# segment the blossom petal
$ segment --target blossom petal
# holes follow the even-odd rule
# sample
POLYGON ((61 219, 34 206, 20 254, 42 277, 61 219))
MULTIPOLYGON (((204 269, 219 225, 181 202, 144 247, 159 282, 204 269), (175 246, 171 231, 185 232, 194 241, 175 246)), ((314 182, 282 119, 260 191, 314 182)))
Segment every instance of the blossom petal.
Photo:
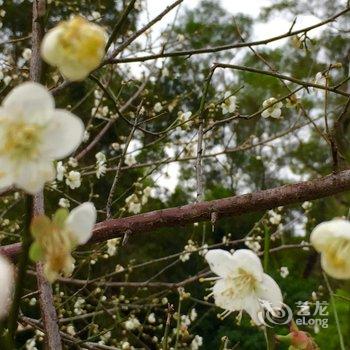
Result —
POLYGON ((55 104, 52 96, 46 88, 38 83, 30 82, 26 82, 15 87, 5 98, 2 105, 7 109, 11 110, 7 117, 9 118, 13 117, 25 120, 25 121, 39 124, 45 124, 52 116, 55 104))
POLYGON ((55 177, 55 169, 52 162, 42 161, 36 161, 30 162, 22 163, 18 165, 20 167, 16 170, 15 181, 15 185, 22 189, 28 193, 33 195, 37 193, 44 188, 45 183, 48 182, 53 181, 55 177))
POLYGON ((252 294, 251 295, 247 297, 242 300, 243 304, 243 308, 249 315, 253 321, 256 325, 260 325, 263 324, 264 320, 263 318, 264 316, 263 308, 261 304, 257 298, 252 294))
POLYGON ((86 202, 73 209, 70 213, 67 219, 66 223, 66 227, 71 233, 76 241, 78 245, 85 244, 89 240, 92 234, 92 230, 94 225, 96 221, 96 210, 92 202, 86 202))
POLYGON ((41 48, 41 55, 44 60, 49 64, 56 66, 61 62, 62 58, 60 52, 60 48, 58 44, 59 42, 59 38, 62 34, 63 32, 63 28, 62 26, 58 26, 54 28, 47 32, 42 41, 41 48))
POLYGON ((220 249, 213 249, 215 250, 211 250, 204 256, 207 261, 209 265, 212 272, 221 277, 224 277, 229 273, 235 270, 236 268, 236 262, 232 255, 228 252, 224 250, 220 249))
POLYGON ((269 302, 272 307, 276 309, 282 308, 283 304, 283 300, 282 295, 280 288, 273 278, 268 275, 264 273, 263 275, 263 279, 256 292, 259 299, 269 302))
POLYGON ((330 276, 337 279, 350 279, 350 260, 344 260, 342 265, 334 263, 334 259, 328 259, 326 254, 321 254, 321 265, 324 271, 330 276))
POLYGON ((0 287, 1 285, 0 292, 0 319, 4 317, 7 313, 10 302, 12 292, 14 283, 14 270, 11 264, 4 257, 0 256, 0 287))
POLYGON ((342 238, 350 240, 350 222, 346 220, 342 219, 332 219, 334 220, 324 222, 316 226, 312 232, 310 236, 310 242, 318 252, 321 252, 327 248, 332 241, 336 238, 342 238))
POLYGON ((77 63, 73 62, 68 62, 70 63, 61 64, 59 68, 60 71, 63 76, 67 79, 71 81, 81 81, 85 79, 89 74, 92 70, 87 68, 86 67, 78 62, 77 63))
POLYGON ((269 111, 267 110, 269 109, 265 109, 261 114, 262 117, 264 118, 268 118, 270 115, 269 111))
POLYGON ((277 108, 276 108, 272 111, 271 116, 272 117, 278 119, 281 115, 281 109, 277 108))
POLYGON ((228 288, 227 283, 231 283, 224 280, 225 279, 221 279, 217 281, 216 281, 213 288, 213 295, 215 300, 215 304, 220 307, 226 310, 234 311, 238 311, 242 309, 243 308, 242 299, 240 298, 232 298, 232 296, 225 294, 225 292, 228 288))
POLYGON ((235 251, 232 256, 235 260, 237 265, 242 269, 247 272, 251 273, 259 282, 263 279, 263 270, 261 262, 257 255, 251 250, 247 249, 240 249, 236 251, 235 251))
POLYGON ((14 181, 12 174, 14 172, 10 169, 12 169, 12 163, 5 157, 0 157, 0 190, 10 186, 13 185, 14 181))
POLYGON ((80 118, 77 117, 73 114, 64 110, 58 109, 54 111, 53 118, 48 126, 44 131, 43 136, 43 143, 41 146, 41 150, 43 157, 47 157, 50 159, 61 159, 72 153, 79 145, 83 139, 84 129, 84 125, 80 118))

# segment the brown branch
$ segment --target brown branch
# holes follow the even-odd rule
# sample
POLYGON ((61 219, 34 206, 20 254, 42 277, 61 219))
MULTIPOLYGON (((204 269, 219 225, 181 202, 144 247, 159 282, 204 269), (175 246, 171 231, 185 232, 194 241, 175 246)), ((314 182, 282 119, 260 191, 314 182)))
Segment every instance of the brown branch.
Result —
MULTIPOLYGON (((160 228, 169 227, 178 227, 193 223, 193 222, 210 221, 212 212, 217 213, 219 219, 230 216, 235 216, 275 208, 279 206, 283 206, 326 197, 350 190, 350 170, 345 170, 338 173, 316 179, 278 187, 242 195, 209 201, 155 211, 123 218, 108 220, 99 223, 95 225, 93 235, 89 243, 105 241, 112 238, 125 236, 124 235, 127 230, 132 234, 144 234, 160 228)), ((10 246, 0 247, 0 253, 6 254, 11 257, 18 253, 19 245, 14 246, 10 246)))
POLYGON ((156 23, 158 22, 167 14, 173 9, 179 5, 184 1, 182 0, 177 0, 166 8, 165 10, 152 20, 146 25, 136 32, 113 51, 110 58, 106 60, 111 64, 110 60, 115 57, 126 48, 134 41, 156 23))
POLYGON ((348 97, 350 97, 349 93, 338 89, 337 87, 329 87, 322 85, 304 81, 296 78, 274 72, 263 70, 253 68, 244 66, 230 64, 216 63, 216 67, 233 69, 238 70, 245 71, 253 73, 268 75, 280 79, 289 81, 305 87, 306 88, 312 87, 315 88, 328 91, 348 97))
POLYGON ((108 49, 114 41, 116 38, 119 32, 123 26, 130 12, 134 9, 134 5, 136 1, 137 0, 131 0, 127 6, 125 8, 123 12, 119 17, 117 23, 116 23, 110 36, 106 45, 106 46, 105 50, 108 51, 108 49))
MULTIPOLYGON (((40 309, 42 317, 45 336, 45 340, 47 349, 53 349, 58 350, 62 349, 61 338, 58 325, 56 311, 54 305, 52 288, 50 284, 45 278, 42 263, 38 263, 36 266, 37 276, 37 282, 39 293, 40 309)), ((46 0, 33 0, 32 41, 32 56, 30 64, 30 79, 36 82, 40 82, 42 73, 42 62, 40 52, 41 41, 44 33, 43 19, 46 11, 46 0)), ((43 190, 40 193, 33 197, 32 216, 33 217, 44 214, 44 199, 43 190)))
POLYGON ((242 42, 231 44, 213 47, 199 49, 195 49, 180 51, 176 51, 136 57, 116 59, 111 58, 106 60, 103 64, 118 63, 143 62, 145 61, 168 57, 189 56, 200 54, 213 53, 233 49, 245 47, 264 45, 276 41, 292 36, 310 31, 311 30, 322 26, 333 21, 344 14, 350 10, 350 8, 348 7, 333 16, 325 20, 310 26, 297 30, 293 31, 289 31, 284 34, 262 40, 250 42, 242 42))
POLYGON ((80 286, 84 286, 90 284, 98 286, 108 287, 115 288, 146 288, 144 287, 151 288, 165 288, 175 290, 178 288, 197 281, 201 278, 206 277, 210 272, 205 272, 201 273, 189 277, 179 282, 165 282, 157 281, 153 282, 149 281, 141 282, 117 282, 113 281, 109 282, 104 281, 98 282, 91 282, 87 280, 74 279, 70 278, 64 278, 62 277, 58 278, 58 281, 64 283, 72 285, 80 286))
POLYGON ((350 170, 346 170, 341 172, 317 179, 279 187, 238 196, 187 205, 184 206, 154 211, 125 218, 109 220, 96 224, 91 242, 104 241, 111 238, 121 236, 128 230, 133 234, 149 232, 159 228, 174 226, 183 226, 194 222, 205 221, 210 221, 212 212, 218 213, 218 219, 224 217, 265 210, 277 207, 330 196, 350 189, 350 170))

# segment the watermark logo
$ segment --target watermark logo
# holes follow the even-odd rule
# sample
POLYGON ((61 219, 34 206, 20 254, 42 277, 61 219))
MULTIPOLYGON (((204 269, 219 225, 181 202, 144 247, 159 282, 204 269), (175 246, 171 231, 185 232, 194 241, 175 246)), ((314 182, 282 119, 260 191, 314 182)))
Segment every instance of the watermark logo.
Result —
POLYGON ((296 307, 296 312, 294 313, 289 305, 282 303, 277 307, 272 305, 269 301, 260 299, 259 302, 261 306, 261 309, 258 314, 258 318, 261 324, 267 327, 272 327, 279 325, 289 324, 293 318, 297 326, 303 326, 327 328, 328 326, 328 302, 324 301, 317 301, 312 303, 307 301, 299 301, 295 303, 296 307))
POLYGON ((282 303, 278 306, 273 306, 270 302, 265 300, 259 299, 260 304, 261 306, 261 310, 258 314, 258 318, 260 323, 268 327, 274 327, 275 325, 279 325, 288 324, 293 318, 293 312, 290 307, 286 304, 282 303))

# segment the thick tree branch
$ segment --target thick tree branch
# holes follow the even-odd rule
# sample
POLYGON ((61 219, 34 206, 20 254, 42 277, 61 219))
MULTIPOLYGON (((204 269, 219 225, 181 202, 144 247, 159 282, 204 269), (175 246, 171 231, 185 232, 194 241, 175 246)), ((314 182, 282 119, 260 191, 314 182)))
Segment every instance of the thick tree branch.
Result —
MULTIPOLYGON (((200 221, 210 221, 212 213, 216 213, 219 219, 230 216, 236 216, 248 213, 270 209, 281 206, 303 202, 309 200, 313 200, 333 195, 350 190, 350 170, 345 170, 336 174, 332 174, 321 178, 278 187, 247 194, 220 199, 160 210, 150 212, 123 218, 108 220, 96 224, 94 230, 90 243, 105 241, 112 238, 124 236, 124 234, 143 234, 160 228, 169 227, 177 227, 200 221)), ((18 244, 0 247, 0 253, 13 258, 19 252, 20 248, 19 243, 18 244)))

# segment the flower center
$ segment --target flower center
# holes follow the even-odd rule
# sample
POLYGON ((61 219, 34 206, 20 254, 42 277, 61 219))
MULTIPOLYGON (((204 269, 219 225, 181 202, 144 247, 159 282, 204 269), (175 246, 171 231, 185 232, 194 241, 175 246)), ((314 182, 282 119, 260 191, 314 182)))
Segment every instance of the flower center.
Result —
POLYGON ((231 298, 243 298, 255 290, 256 283, 257 281, 255 277, 250 273, 243 269, 239 269, 237 274, 233 276, 228 276, 226 280, 228 288, 223 292, 224 295, 231 298))
POLYGON ((81 64, 87 65, 93 67, 96 65, 104 48, 105 40, 102 34, 90 28, 89 27, 84 19, 77 17, 71 23, 67 24, 64 32, 60 38, 60 43, 68 58, 81 61, 81 64))
POLYGON ((4 141, 3 148, 0 153, 8 154, 13 157, 21 159, 36 156, 38 153, 38 145, 40 141, 40 127, 34 124, 29 124, 22 122, 18 122, 10 123, 7 127, 4 137, 4 141))
POLYGON ((52 275, 58 274, 62 272, 67 275, 71 272, 72 264, 75 262, 71 255, 72 246, 72 242, 70 233, 65 230, 58 228, 54 228, 52 231, 37 237, 37 241, 42 248, 44 252, 44 257, 46 265, 45 268, 49 276, 52 275))

